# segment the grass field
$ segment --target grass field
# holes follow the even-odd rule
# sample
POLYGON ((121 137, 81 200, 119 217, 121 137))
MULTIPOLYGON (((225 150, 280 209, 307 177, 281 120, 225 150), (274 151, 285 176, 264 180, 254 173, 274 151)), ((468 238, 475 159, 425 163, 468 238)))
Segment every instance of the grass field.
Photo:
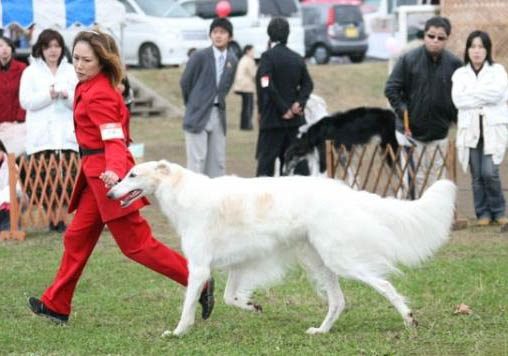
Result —
MULTIPOLYGON (((91 258, 76 291, 69 326, 59 327, 32 315, 26 306, 27 295, 40 295, 53 279, 63 249, 60 236, 49 233, 29 234, 25 242, 5 241, 0 243, 0 355, 287 355, 401 355, 447 356, 468 355, 499 356, 508 355, 508 234, 500 233, 497 227, 467 229, 454 232, 450 241, 435 257, 418 268, 410 270, 391 279, 399 292, 407 296, 420 325, 416 330, 406 330, 399 315, 386 300, 371 289, 353 281, 340 280, 346 299, 346 309, 328 335, 306 336, 305 329, 320 324, 326 312, 326 303, 315 295, 302 270, 296 268, 282 284, 257 292, 254 299, 265 307, 263 314, 254 314, 224 306, 221 297, 225 283, 224 272, 214 272, 217 282, 217 300, 215 312, 207 322, 199 320, 189 334, 182 338, 160 339, 162 331, 176 327, 185 290, 172 282, 126 259, 115 245, 109 233, 104 233, 91 258), (455 306, 461 302, 471 307, 472 315, 454 314, 455 306)), ((325 97, 332 111, 363 105, 385 106, 382 90, 387 66, 382 63, 367 63, 360 65, 311 66, 316 92, 325 97)), ((132 130, 135 141, 146 143, 146 160, 166 158, 184 164, 183 137, 180 118, 157 118, 133 119, 132 130)), ((228 172, 241 176, 252 176, 255 167, 254 152, 256 132, 239 132, 239 97, 229 95, 228 172)), ((178 84, 180 68, 154 71, 135 71, 131 72, 174 102, 180 103, 178 84)), ((154 204, 143 211, 159 239, 178 250, 179 239, 154 204)))

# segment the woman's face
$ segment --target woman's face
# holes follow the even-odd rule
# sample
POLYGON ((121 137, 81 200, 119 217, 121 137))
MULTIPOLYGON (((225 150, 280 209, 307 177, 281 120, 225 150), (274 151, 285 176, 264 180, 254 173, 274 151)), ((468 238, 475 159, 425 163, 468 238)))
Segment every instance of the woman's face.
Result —
POLYGON ((483 44, 483 43, 480 37, 475 37, 472 42, 471 45, 468 50, 468 54, 471 61, 471 63, 474 67, 478 68, 482 66, 485 60, 487 55, 487 51, 483 44))
POLYGON ((85 41, 80 41, 75 44, 73 55, 73 64, 79 81, 82 82, 86 81, 96 76, 102 69, 102 65, 100 65, 99 60, 89 43, 85 41))
POLYGON ((62 48, 56 39, 54 39, 49 42, 48 47, 44 48, 43 47, 42 54, 44 59, 46 63, 51 64, 57 64, 63 50, 62 48))
POLYGON ((2 63, 6 63, 11 59, 12 53, 12 49, 5 41, 0 39, 0 61, 4 62, 2 63))

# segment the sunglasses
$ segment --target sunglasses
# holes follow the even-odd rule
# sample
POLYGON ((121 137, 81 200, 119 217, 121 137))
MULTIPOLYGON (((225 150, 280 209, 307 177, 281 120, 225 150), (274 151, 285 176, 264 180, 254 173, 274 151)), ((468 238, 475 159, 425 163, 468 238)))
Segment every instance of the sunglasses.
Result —
POLYGON ((443 41, 447 40, 447 37, 443 36, 440 36, 432 34, 428 34, 426 35, 429 39, 433 40, 437 38, 438 41, 443 41))

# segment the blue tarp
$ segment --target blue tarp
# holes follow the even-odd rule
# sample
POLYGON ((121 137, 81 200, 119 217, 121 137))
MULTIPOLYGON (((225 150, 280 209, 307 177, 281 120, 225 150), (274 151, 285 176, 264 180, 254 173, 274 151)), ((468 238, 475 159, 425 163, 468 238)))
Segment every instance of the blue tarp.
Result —
POLYGON ((97 24, 111 25, 121 23, 125 16, 125 10, 122 4, 115 0, 0 0, 0 27, 5 27, 13 23, 15 23, 25 28, 34 23, 42 27, 65 28, 77 24, 87 27, 97 24))

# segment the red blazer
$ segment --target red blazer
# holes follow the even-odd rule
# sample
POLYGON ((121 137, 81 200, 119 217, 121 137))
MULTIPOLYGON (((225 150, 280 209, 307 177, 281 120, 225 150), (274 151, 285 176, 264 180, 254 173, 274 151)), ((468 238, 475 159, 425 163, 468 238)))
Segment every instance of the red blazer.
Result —
POLYGON ((8 69, 4 71, 0 69, 0 123, 5 122, 14 122, 18 121, 20 122, 25 121, 25 110, 21 108, 19 101, 19 93, 20 81, 22 73, 27 66, 22 62, 11 58, 8 69))
POLYGON ((79 83, 76 88, 74 100, 74 121, 76 137, 80 147, 93 150, 104 149, 104 153, 82 156, 81 167, 73 192, 68 212, 73 212, 77 207, 82 191, 87 185, 92 189, 103 221, 106 222, 128 214, 141 208, 149 203, 146 198, 140 199, 126 208, 121 208, 119 201, 111 200, 106 197, 107 190, 102 181, 98 178, 103 172, 110 170, 114 172, 122 179, 134 164, 134 160, 125 143, 129 141, 128 112, 121 95, 115 89, 105 74, 101 73, 88 81, 79 83), (101 133, 101 124, 120 124, 123 132, 123 138, 117 138, 103 140, 101 133))

